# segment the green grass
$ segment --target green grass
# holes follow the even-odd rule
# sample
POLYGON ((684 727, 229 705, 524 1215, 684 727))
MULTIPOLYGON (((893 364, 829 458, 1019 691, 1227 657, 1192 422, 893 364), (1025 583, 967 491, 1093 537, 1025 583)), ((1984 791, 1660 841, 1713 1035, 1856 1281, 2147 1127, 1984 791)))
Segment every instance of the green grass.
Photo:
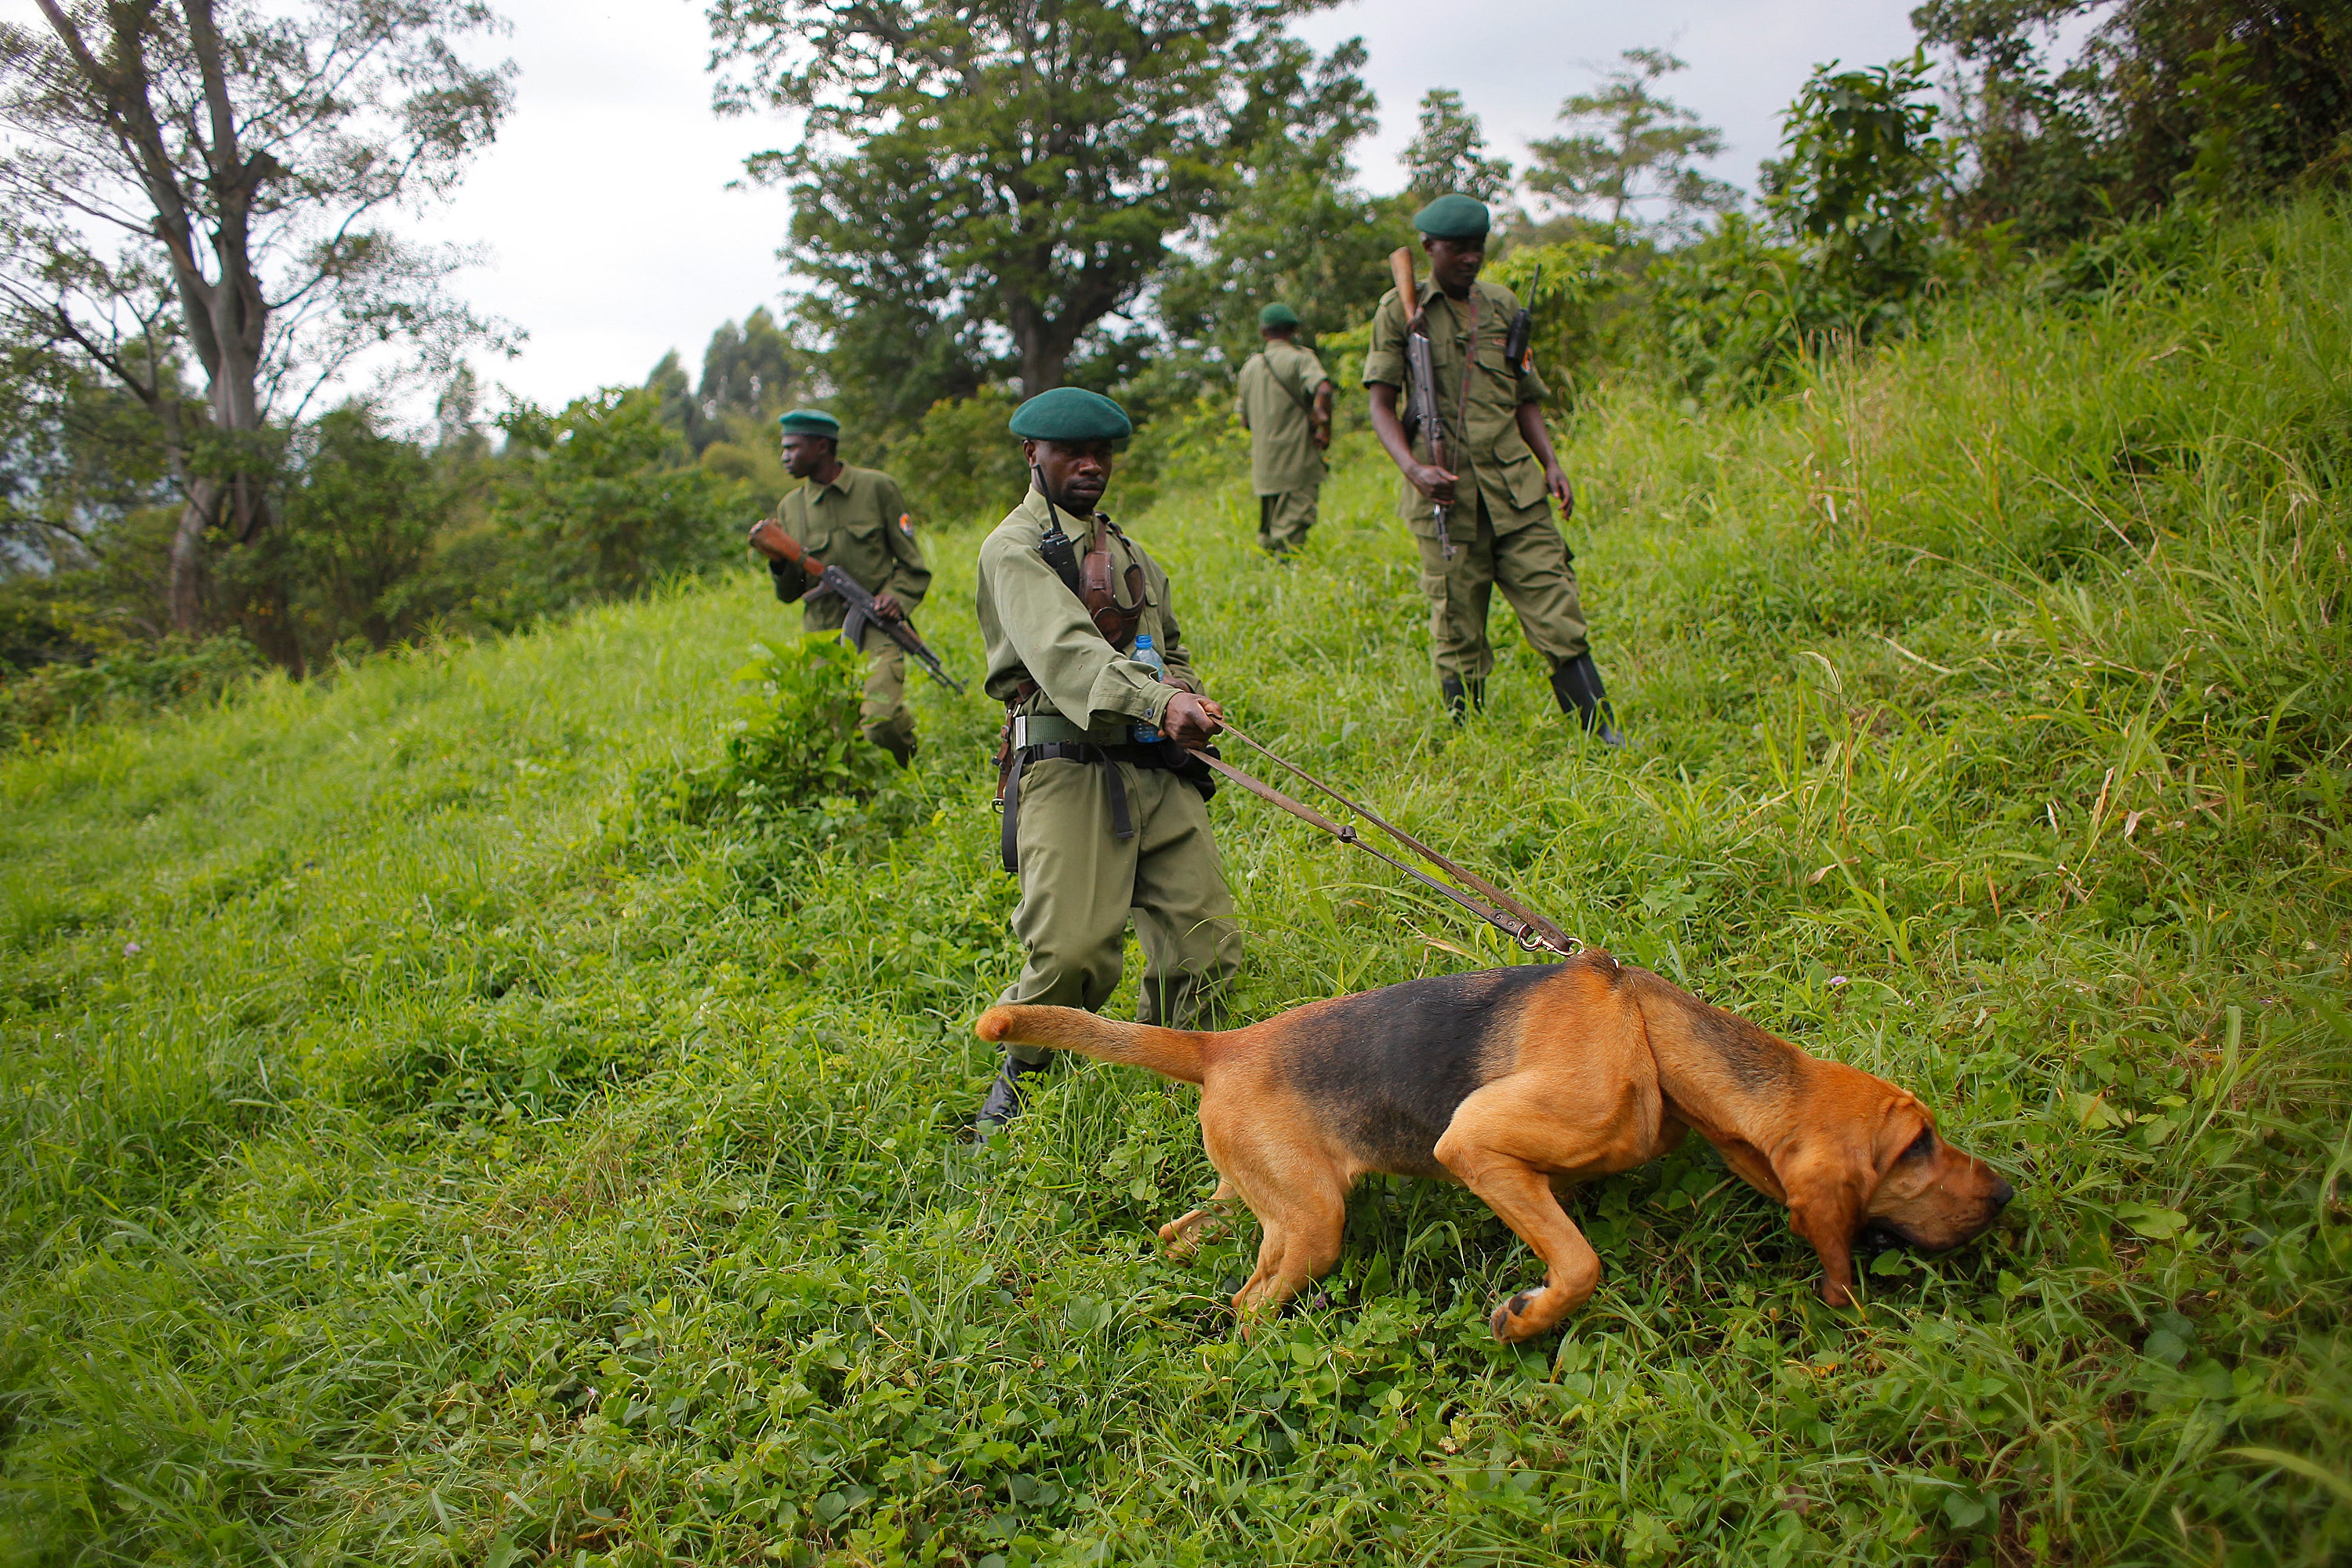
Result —
MULTIPOLYGON (((1578 1196, 1605 1279, 1562 1336, 1506 1351, 1483 1324, 1533 1260, 1474 1198, 1426 1184, 1368 1184, 1328 1289, 1245 1342, 1222 1307, 1252 1235, 1181 1269, 1155 1258, 1150 1230, 1210 1186, 1188 1089, 1076 1063, 992 1163, 954 1153, 990 1067, 968 1024, 1015 967, 985 772, 989 705, 919 692, 926 752, 899 791, 783 836, 689 828, 636 811, 635 777, 714 757, 747 644, 793 623, 751 573, 497 645, 423 651, 0 766, 0 1552, 17 1562, 550 1563, 2333 1563, 2352 1551, 2352 1216, 2346 1210, 2352 742, 2352 220, 2317 204, 2239 228, 2182 275, 2064 315, 1987 298, 1920 342, 1813 374, 1789 400, 1734 414, 1611 391, 1570 435, 1585 601, 1635 752, 1598 756, 1574 743, 1507 621, 1490 711, 1458 736, 1438 719, 1412 559, 1378 455, 1349 436, 1307 562, 1285 572, 1253 558, 1254 512, 1228 463, 1132 522, 1172 569, 1201 668, 1243 723, 1600 942, 1804 1044, 1909 1086, 2023 1190, 2006 1226, 1945 1260, 1885 1259, 1858 1312, 1819 1308, 1811 1251, 1701 1147, 1578 1196)), ((1230 793, 1213 807, 1251 941, 1244 1013, 1517 955, 1371 864, 1230 793)), ((958 671, 974 673, 970 528, 938 532, 931 634, 958 671)))

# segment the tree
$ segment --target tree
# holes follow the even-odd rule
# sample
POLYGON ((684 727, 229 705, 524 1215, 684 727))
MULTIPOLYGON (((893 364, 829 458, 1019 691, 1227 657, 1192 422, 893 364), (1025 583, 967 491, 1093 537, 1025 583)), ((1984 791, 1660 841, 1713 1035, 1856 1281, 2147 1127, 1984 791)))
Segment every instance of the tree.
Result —
POLYGON ((793 374, 789 341, 764 306, 753 309, 739 329, 730 320, 715 331, 705 351, 698 391, 698 410, 705 420, 717 420, 725 411, 740 411, 756 416, 769 416, 782 411, 793 374))
POLYGON ((1612 229, 1624 229, 1629 207, 1635 213, 1634 226, 1671 237, 1688 234, 1700 216, 1731 210, 1739 201, 1736 187, 1706 175, 1696 163, 1723 152, 1720 130, 1702 124, 1695 112, 1654 94, 1651 89, 1664 77, 1686 68, 1685 62, 1663 49, 1630 48, 1594 91, 1572 95, 1562 103, 1557 118, 1570 128, 1571 135, 1530 142, 1534 161, 1525 179, 1530 190, 1580 209, 1606 205, 1606 221, 1612 229), (1664 213, 1644 224, 1643 204, 1664 204, 1664 213))
POLYGON ((2043 57, 2062 25, 2090 7, 2096 0, 1933 0, 1912 12, 1912 22, 1924 44, 1950 50, 1952 61, 1947 113, 1961 157, 1951 215, 1959 226, 1976 230, 2006 224, 2016 237, 2030 245, 2077 233, 2101 207, 2098 133, 2077 92, 2079 73, 2053 79, 2043 57))
MULTIPOLYGON (((1234 363, 1260 345, 1256 312, 1269 300, 1281 300, 1303 310, 1309 331, 1339 330, 1369 312, 1389 284, 1386 256, 1393 245, 1404 198, 1370 196, 1356 187, 1348 153, 1375 127, 1373 97, 1360 88, 1350 97, 1336 97, 1327 121, 1276 136, 1244 160, 1239 183, 1217 224, 1209 227, 1197 250, 1171 268, 1155 295, 1155 314, 1162 330, 1180 344, 1213 344, 1234 363)), ((1360 43, 1351 41, 1336 50, 1325 65, 1338 81, 1352 82, 1366 56, 1360 43)))
POLYGON ((751 160, 754 178, 790 183, 793 191, 793 263, 815 284, 810 321, 831 333, 839 385, 852 382, 896 421, 912 419, 937 396, 967 394, 991 374, 994 339, 1007 342, 1025 390, 1033 394, 1061 384, 1076 356, 1141 296, 1170 259, 1173 241, 1229 205, 1242 159, 1278 131, 1318 124, 1360 99, 1360 82, 1326 68, 1283 27, 1333 0, 1085 0, 1043 6, 1017 0, 714 0, 709 14, 723 76, 715 99, 722 113, 773 107, 803 116, 799 142, 751 160))
MULTIPOLYGON (((21 571, 51 574, 89 566, 121 536, 121 526, 131 514, 165 503, 172 489, 153 423, 143 406, 117 385, 61 355, 22 345, 0 353, 0 576, 21 571)), ((174 366, 165 365, 161 376, 183 398, 174 366)))
POLYGON ((1827 281, 1864 301, 1896 300, 1910 295, 1927 278, 1934 204, 1944 181, 1948 149, 1933 133, 1937 110, 1924 96, 1929 85, 1924 51, 1876 68, 1840 71, 1836 60, 1816 68, 1784 119, 1783 158, 1765 165, 1766 206, 1788 233, 1811 247, 1827 281))
POLYGON ((1490 203, 1510 190, 1513 174, 1509 162, 1486 156, 1479 117, 1465 109, 1460 92, 1448 88, 1430 89, 1422 100, 1418 131, 1404 154, 1410 192, 1423 203, 1455 191, 1490 203))
POLYGON ((716 329, 703 354, 698 387, 692 391, 678 354, 672 349, 656 365, 646 384, 660 395, 662 419, 682 433, 697 454, 728 435, 733 416, 760 420, 780 412, 794 375, 790 342, 765 307, 756 307, 740 327, 730 320, 716 329))
POLYGON ((492 508, 498 522, 528 542, 539 558, 537 574, 549 584, 548 609, 586 598, 634 594, 667 574, 702 570, 730 558, 740 547, 739 512, 750 500, 721 477, 688 461, 677 431, 661 421, 658 393, 652 389, 608 388, 553 414, 524 403, 501 415, 497 422, 507 436, 510 468, 492 508))
POLYGON ((269 525, 279 435, 319 392, 382 344, 403 344, 444 363, 458 344, 499 336, 441 289, 462 254, 404 242, 383 226, 394 208, 446 195, 509 108, 511 64, 478 68, 457 58, 452 40, 498 26, 482 0, 319 0, 296 9, 250 0, 37 1, 47 30, 0 25, 0 121, 12 134, 0 179, 0 334, 74 356, 133 395, 155 421, 183 510, 171 545, 170 611, 181 630, 202 625, 207 537, 248 543, 269 525), (185 403, 172 370, 179 354, 205 384, 201 407, 185 403))
POLYGON ((2340 164, 2352 131, 2352 8, 2340 0, 1930 0, 1911 14, 1923 44, 1949 51, 1954 66, 1957 129, 1967 154, 1958 216, 1974 227, 2009 222, 2029 244, 2072 238, 2110 214, 2143 214, 2183 192, 2216 197, 2270 192, 2313 168, 2340 164), (2099 9, 2106 13, 2071 59, 2053 70, 2046 58, 2063 23, 2099 9))
POLYGON ((330 661, 348 645, 378 649, 415 634, 437 609, 425 569, 448 511, 450 481, 421 447, 381 431, 375 411, 359 403, 332 409, 301 433, 299 469, 289 476, 273 528, 221 563, 217 595, 236 605, 257 646, 290 646, 289 666, 299 673, 330 661))

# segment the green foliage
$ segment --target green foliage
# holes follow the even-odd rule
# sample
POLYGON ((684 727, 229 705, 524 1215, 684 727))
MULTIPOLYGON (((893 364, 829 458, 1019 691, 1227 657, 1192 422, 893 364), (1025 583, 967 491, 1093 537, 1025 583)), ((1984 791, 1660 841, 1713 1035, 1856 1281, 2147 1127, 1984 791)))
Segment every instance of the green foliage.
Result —
POLYGON ((699 383, 691 386, 675 349, 665 355, 648 377, 647 386, 659 394, 662 421, 681 433, 697 455, 703 454, 713 442, 735 434, 730 427, 738 422, 753 426, 768 425, 785 408, 795 376, 793 347, 765 307, 755 307, 740 327, 730 320, 715 330, 703 353, 699 383))
POLYGON ((1663 363, 1685 390, 1750 401, 1785 384, 1814 342, 1841 320, 1839 298, 1826 294, 1801 251, 1745 214, 1728 214, 1699 242, 1664 258, 1649 270, 1650 310, 1663 363))
POLYGON ((457 500, 447 479, 416 444, 380 433, 372 409, 354 404, 330 413, 310 433, 310 448, 284 497, 277 524, 250 547, 223 558, 215 594, 242 622, 247 637, 296 673, 331 664, 338 650, 370 652, 414 636, 445 606, 428 571, 437 541, 457 500))
POLYGON ((1670 237, 1684 235, 1701 216, 1734 209, 1739 201, 1737 189, 1705 174, 1696 163, 1724 151, 1721 132, 1702 123, 1696 113, 1651 91, 1662 78, 1686 68, 1685 63, 1665 50, 1636 47, 1622 51, 1620 64, 1606 74, 1597 90, 1572 95, 1563 101, 1557 118, 1570 129, 1569 136, 1532 142, 1527 187, 1621 231, 1625 226, 1670 237), (1643 209, 1645 203, 1663 204, 1664 211, 1652 216, 1643 209))
POLYGON ((1862 71, 1818 68, 1784 118, 1783 158, 1764 167, 1768 223, 1731 212, 1696 243, 1664 257, 1649 269, 1650 335, 1669 374, 1685 387, 1738 398, 1755 398, 1784 384, 1805 358, 1906 330, 1930 281, 1958 259, 1938 247, 1932 223, 1946 153, 1936 136, 1924 54, 1906 60, 1862 71))
POLYGON ((720 760, 677 772, 651 773, 639 780, 639 802, 698 826, 731 823, 758 830, 814 821, 831 824, 881 790, 897 768, 888 754, 865 739, 859 726, 859 709, 866 660, 835 633, 808 633, 777 649, 753 643, 754 660, 735 672, 734 681, 755 688, 737 699, 740 715, 730 728, 720 760))
POLYGON ((211 704, 246 686, 268 668, 250 643, 231 632, 198 640, 171 636, 152 643, 111 639, 106 650, 81 663, 60 659, 41 663, 0 683, 0 752, 63 744, 78 726, 211 704))
POLYGON ((1487 155, 1480 118, 1466 108, 1459 90, 1433 87, 1423 96, 1417 132, 1402 157, 1408 175, 1407 193, 1415 207, 1449 193, 1461 193, 1492 204, 1507 194, 1513 183, 1510 163, 1487 155))
POLYGON ((721 61, 743 73, 721 86, 723 106, 787 108, 802 119, 803 137, 794 148, 753 158, 753 175, 793 184, 794 266, 814 284, 813 324, 832 337, 831 380, 865 404, 842 412, 896 425, 996 378, 984 344, 991 331, 1010 338, 1022 386, 1031 395, 1062 384, 1075 359, 1106 359, 1098 383, 1128 371, 1137 346, 1099 331, 1108 318, 1134 303, 1170 259, 1174 240, 1225 210, 1243 156, 1281 136, 1314 142, 1327 125, 1365 115, 1369 94, 1352 68, 1318 57, 1284 29, 1329 0, 1097 0, 1045 8, 1008 0, 958 6, 921 3, 878 11, 850 0, 714 0, 708 11, 721 61))
POLYGON ((559 415, 522 404, 499 417, 514 466, 503 479, 492 508, 495 520, 524 538, 535 555, 533 578, 544 586, 549 609, 584 598, 635 594, 665 576, 706 570, 734 554, 741 513, 755 504, 734 484, 688 461, 677 433, 663 423, 655 390, 614 388, 572 402, 559 415))
POLYGON ((928 409, 908 435, 888 447, 889 468, 924 521, 941 524, 982 521, 992 526, 1026 491, 1030 481, 1019 444, 1008 432, 1007 422, 1020 400, 1011 390, 995 384, 961 400, 943 401, 928 409))
MULTIPOLYGON (((1372 126, 1368 95, 1320 127, 1311 140, 1275 137, 1243 160, 1238 187, 1199 256, 1177 258, 1159 284, 1155 301, 1161 326, 1175 343, 1202 351, 1202 365, 1236 366, 1261 345, 1256 312, 1276 300, 1300 310, 1307 340, 1364 321, 1390 284, 1386 256, 1410 234, 1409 219, 1417 204, 1410 192, 1384 198, 1358 189, 1346 155, 1372 126)), ((1361 45, 1351 42, 1335 52, 1327 68, 1353 72, 1361 67, 1361 45)), ((1181 356, 1163 355, 1145 374, 1172 380, 1167 362, 1181 356)))
POLYGON ((1932 133, 1937 116, 1923 49, 1907 59, 1862 70, 1837 71, 1833 63, 1816 69, 1784 119, 1782 158, 1766 168, 1766 205, 1785 231, 1808 246, 1808 264, 1822 274, 1822 284, 1865 304, 1903 300, 1920 289, 1930 274, 1934 206, 1948 159, 1944 143, 1932 133))
MULTIPOLYGON (((467 346, 506 347, 511 330, 478 318, 444 287, 463 252, 415 240, 385 218, 446 195, 510 110, 513 64, 473 59, 470 37, 501 26, 481 0, 408 0, 269 11, 243 6, 52 7, 40 23, 0 22, 0 113, 12 129, 0 173, 0 356, 46 355, 125 395, 117 411, 149 421, 136 447, 160 452, 191 525, 168 559, 173 629, 194 637, 218 622, 205 602, 210 554, 249 543, 270 527, 278 457, 299 409, 369 355, 380 369, 448 363, 467 346), (203 380, 202 402, 186 395, 183 374, 203 380)), ((290 658, 296 643, 275 624, 254 628, 273 658, 290 658)))
POLYGON ((1929 0, 1912 14, 1923 43, 1951 51, 1955 129, 1965 153, 1954 215, 1971 229, 2011 226, 2021 242, 2040 249, 2086 237, 2121 217, 2140 217, 2182 194, 2229 203, 2268 196, 2296 180, 2343 167, 2352 134, 2352 13, 2336 0, 2122 0, 2108 7, 2069 60, 2052 58, 2063 22, 2086 10, 2074 0, 1929 0))
MULTIPOLYGON (((128 392, 46 346, 0 345, 0 548, 7 552, 5 571, 27 563, 53 572, 86 567, 103 553, 129 526, 133 513, 169 504, 173 494, 166 453, 153 414, 128 392)), ((180 395, 173 366, 162 374, 180 395)))
MULTIPOLYGON (((2021 1187, 2003 1227, 1949 1257, 1881 1258, 1856 1312, 1821 1310, 1809 1250, 1701 1144, 1570 1198, 1604 1270, 1596 1298, 1558 1337, 1517 1352, 1494 1346, 1483 1319, 1536 1265, 1474 1196, 1433 1183, 1368 1181, 1328 1285, 1244 1342, 1221 1303, 1257 1239, 1247 1221, 1190 1269, 1160 1259, 1149 1231, 1210 1189, 1190 1093, 1111 1064, 1064 1063, 993 1158, 965 1154, 960 1124, 993 1069, 968 1022, 1018 972, 985 763, 994 705, 915 687, 926 747, 901 783, 903 830, 814 839, 730 826, 625 832, 635 777, 717 752, 732 715, 725 674, 779 613, 757 571, 675 588, 495 643, 404 651, 170 726, 96 729, 0 767, 0 1364, 7 1371, 0 1554, 16 1561, 268 1562, 1423 1563, 2205 1563, 2321 1568, 2352 1553, 2352 1244, 2344 1135, 2352 1103, 2352 625, 2343 365, 2352 362, 2352 220, 2321 203, 2215 231, 2164 283, 2054 310, 2014 291, 1957 303, 1937 331, 1800 367, 1793 396, 1723 407, 1625 377, 1582 402, 1566 452, 1583 498, 1571 525, 1600 658, 1637 752, 1581 747, 1507 626, 1486 713, 1455 732, 1431 689, 1416 550, 1388 512, 1394 472, 1363 437, 1342 437, 1315 544, 1287 568, 1256 561, 1242 466, 1202 464, 1133 528, 1172 567, 1199 668, 1251 732, 1599 941, 1823 1055, 1895 1078, 2021 1187)), ((1250 941, 1243 1015, 1517 955, 1371 863, 1230 791, 1211 808, 1250 941)), ((973 534, 940 542, 934 605, 970 602, 973 534)), ((968 616, 925 621, 951 667, 977 668, 968 616)))

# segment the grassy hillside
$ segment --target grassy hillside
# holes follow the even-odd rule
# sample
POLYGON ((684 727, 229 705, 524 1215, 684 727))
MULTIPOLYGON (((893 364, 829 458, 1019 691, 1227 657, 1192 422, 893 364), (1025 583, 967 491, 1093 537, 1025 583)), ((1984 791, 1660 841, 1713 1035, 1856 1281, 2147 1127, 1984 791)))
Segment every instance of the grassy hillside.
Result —
MULTIPOLYGON (((2006 1227, 1947 1260, 1885 1259, 1854 1314, 1818 1307, 1811 1252, 1704 1147, 1584 1192, 1575 1204, 1606 1274, 1564 1336, 1507 1352, 1484 1320, 1533 1262, 1475 1198, 1405 1181, 1367 1186, 1329 1289, 1245 1343, 1221 1308, 1253 1235, 1181 1269, 1155 1258, 1150 1229, 1210 1187, 1187 1089, 1076 1063, 992 1161, 954 1152, 990 1067, 968 1024, 1015 967, 984 772, 989 706, 920 692, 925 754, 877 808, 765 836, 687 827, 634 809, 634 782, 714 756, 747 644, 790 624, 750 574, 490 647, 417 652, 180 722, 87 733, 63 753, 1 764, 0 1552, 30 1563, 2328 1563, 2352 1551, 2352 1215, 2346 1213, 2352 704, 2352 222, 2317 205, 2241 229, 2196 263, 2068 311, 1987 300, 1930 341, 1817 374, 1784 403, 1731 415, 1622 391, 1597 401, 1570 444, 1584 502, 1570 532, 1632 753, 1582 750, 1514 645, 1487 714, 1459 735, 1438 720, 1412 557, 1376 453, 1346 450, 1307 562, 1286 572, 1255 559, 1248 499, 1214 473, 1132 524, 1172 568, 1202 668, 1245 724, 1602 942, 1805 1044, 1904 1082, 2023 1189, 2006 1227)), ((1243 1013, 1518 955, 1365 861, 1230 794, 1213 806, 1252 942, 1243 1013)), ((925 630, 972 672, 969 527, 932 535, 941 581, 925 630)))

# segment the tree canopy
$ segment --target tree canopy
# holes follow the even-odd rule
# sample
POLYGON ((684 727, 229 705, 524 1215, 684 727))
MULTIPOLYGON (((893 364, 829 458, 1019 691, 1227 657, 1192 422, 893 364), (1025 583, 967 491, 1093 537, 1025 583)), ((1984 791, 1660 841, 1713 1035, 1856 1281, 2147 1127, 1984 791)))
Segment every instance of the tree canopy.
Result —
POLYGON ((1570 95, 1557 116, 1570 131, 1567 136, 1530 142, 1534 157, 1525 179, 1528 189, 1620 228, 1631 224, 1664 236, 1685 235, 1706 215, 1729 210, 1739 200, 1736 187, 1705 174, 1697 163, 1719 154, 1725 146, 1720 130, 1702 123, 1695 112, 1654 93, 1653 86, 1664 77, 1686 68, 1685 63, 1664 49, 1640 47, 1626 49, 1595 90, 1570 95))
POLYGON ((1427 91, 1421 102, 1418 130, 1404 154, 1410 193, 1423 203, 1454 191, 1491 202, 1510 191, 1514 178, 1509 162, 1486 155, 1481 120, 1465 107, 1460 91, 1438 87, 1427 91))
POLYGON ((0 331, 19 353, 53 354, 121 386, 154 418, 184 510, 172 548, 172 616, 184 630, 201 622, 205 539, 211 529, 248 542, 269 523, 276 457, 271 422, 299 417, 315 396, 380 344, 404 343, 442 361, 457 344, 497 335, 441 286, 462 255, 403 240, 383 221, 397 207, 446 194, 509 109, 511 65, 478 68, 458 58, 451 41, 498 26, 481 0, 321 0, 293 9, 252 3, 38 0, 46 29, 0 24, 0 123, 9 134, 0 159, 0 331), (204 380, 202 404, 192 408, 177 380, 181 364, 204 380))
POLYGON ((1077 359, 1120 355, 1116 318, 1137 304, 1184 237, 1222 217, 1243 184, 1236 170, 1272 137, 1311 137, 1361 104, 1361 83, 1283 31, 1332 0, 1091 0, 1050 7, 998 0, 951 6, 919 0, 715 0, 709 14, 722 73, 716 99, 722 110, 787 110, 802 117, 798 142, 751 160, 754 177, 789 184, 795 202, 790 260, 814 284, 808 318, 833 341, 837 382, 888 418, 909 419, 938 397, 967 394, 1003 365, 1033 394, 1063 383, 1077 359))

